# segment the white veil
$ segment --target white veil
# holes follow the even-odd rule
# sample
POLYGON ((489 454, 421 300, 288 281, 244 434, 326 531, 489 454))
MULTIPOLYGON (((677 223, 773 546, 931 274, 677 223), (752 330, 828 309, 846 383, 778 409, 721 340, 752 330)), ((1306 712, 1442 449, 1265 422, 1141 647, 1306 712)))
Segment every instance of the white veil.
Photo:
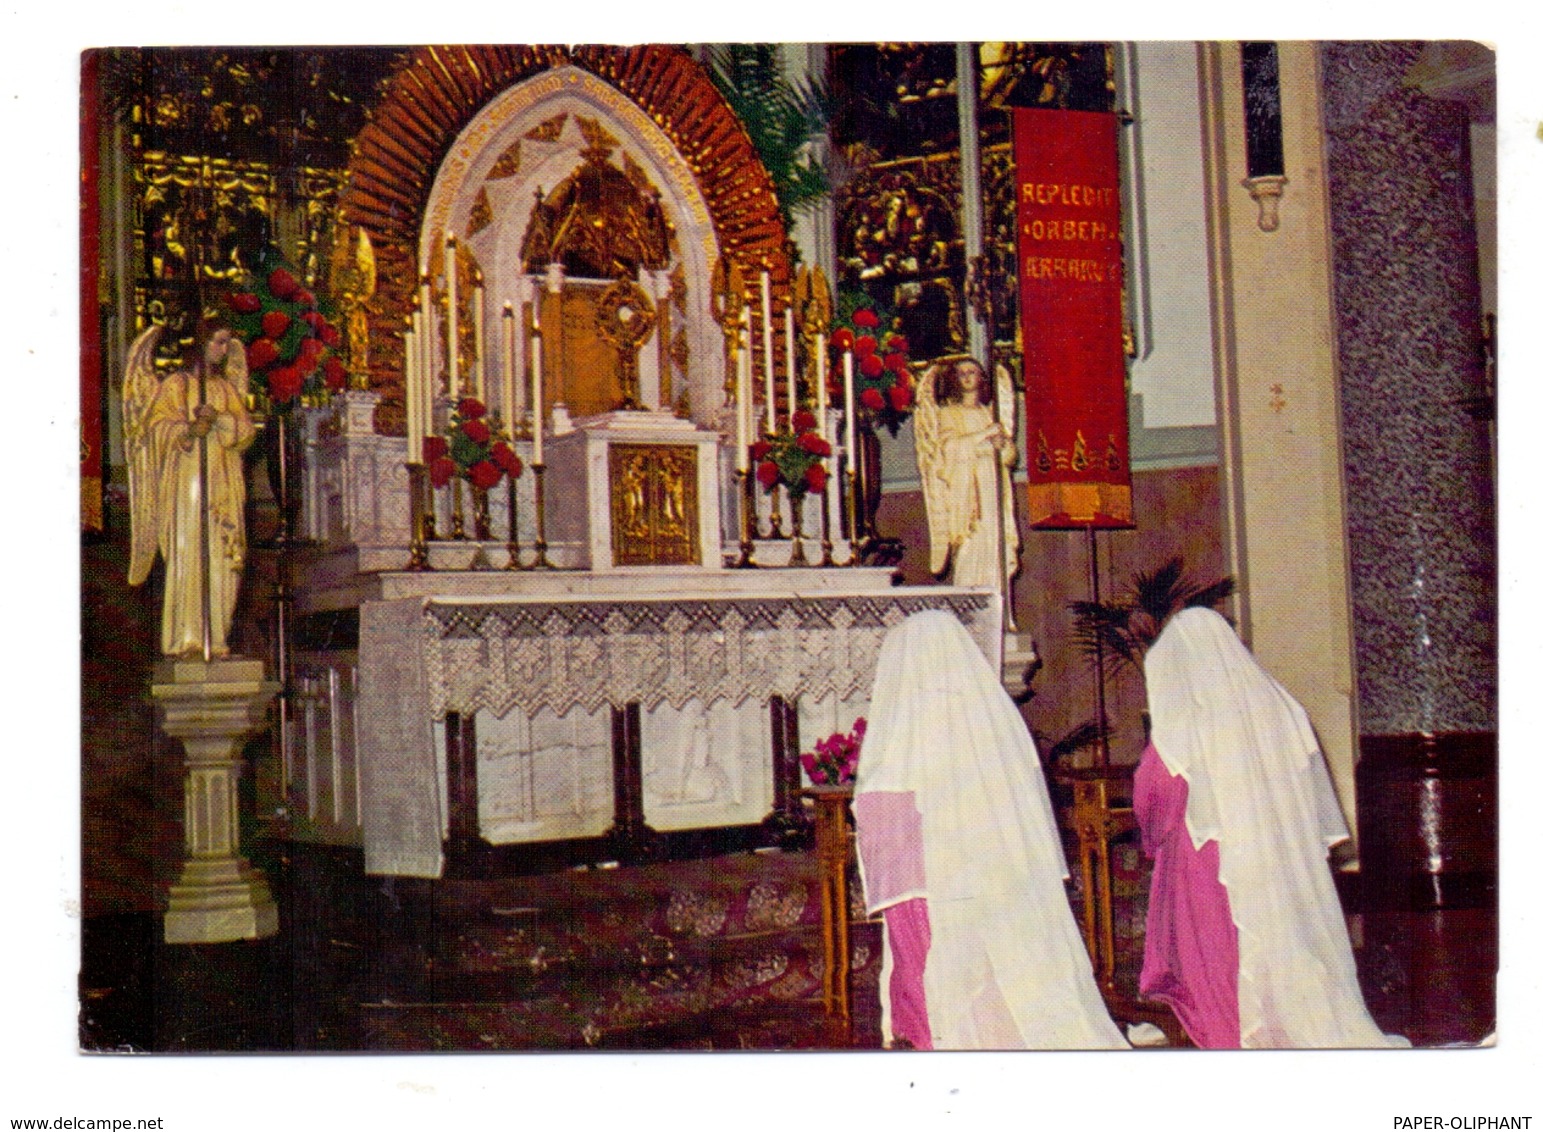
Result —
MULTIPOLYGON (((920 889, 908 881, 906 896, 925 896, 933 936, 924 974, 929 1020, 936 1048, 1120 1049, 1126 1045, 1107 1013, 1064 891, 1065 861, 1039 758, 1018 709, 963 626, 949 612, 929 611, 913 615, 889 632, 881 650, 855 792, 912 792, 921 820, 925 881, 920 889)), ((896 883, 869 870, 887 866, 860 858, 866 892, 893 895, 896 883)))
POLYGON ((1382 1034, 1364 1008, 1343 915, 1327 861, 1328 847, 1349 837, 1317 742, 1304 710, 1255 660, 1222 617, 1210 609, 1192 607, 1175 615, 1146 655, 1145 672, 1154 746, 1170 771, 1184 778, 1188 786, 1187 827, 1196 849, 1214 838, 1220 849, 1220 876, 1238 932, 1240 1033, 1244 1048, 1372 1047, 1403 1043, 1382 1034))

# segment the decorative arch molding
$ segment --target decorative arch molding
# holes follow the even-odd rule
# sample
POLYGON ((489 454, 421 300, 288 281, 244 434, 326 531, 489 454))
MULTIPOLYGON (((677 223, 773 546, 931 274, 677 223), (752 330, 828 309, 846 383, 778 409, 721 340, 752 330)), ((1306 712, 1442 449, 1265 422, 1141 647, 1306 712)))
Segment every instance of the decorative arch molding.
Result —
POLYGON ((482 111, 508 89, 549 72, 572 68, 602 80, 639 108, 663 134, 696 183, 719 248, 750 277, 769 269, 777 305, 787 303, 791 279, 785 232, 771 182, 746 132, 699 64, 679 46, 462 46, 419 47, 384 83, 370 121, 354 142, 342 204, 343 219, 368 231, 376 251, 377 289, 368 309, 372 343, 369 385, 384 395, 377 431, 401 432, 403 331, 414 305, 420 250, 424 245, 437 183, 471 142, 462 136, 482 111))

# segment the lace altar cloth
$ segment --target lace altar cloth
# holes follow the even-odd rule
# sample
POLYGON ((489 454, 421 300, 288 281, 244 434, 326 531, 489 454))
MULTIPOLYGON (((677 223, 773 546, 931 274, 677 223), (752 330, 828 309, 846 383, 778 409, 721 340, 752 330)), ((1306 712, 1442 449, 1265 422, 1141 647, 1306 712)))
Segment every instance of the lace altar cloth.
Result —
POLYGON ((448 713, 566 711, 638 702, 646 712, 662 705, 765 702, 772 697, 845 700, 868 692, 885 632, 911 614, 930 609, 950 609, 995 664, 1001 641, 1000 599, 989 591, 939 587, 904 587, 866 594, 550 600, 415 597, 367 603, 361 608, 359 733, 366 869, 373 873, 437 877, 442 870, 443 788, 429 727, 448 713))

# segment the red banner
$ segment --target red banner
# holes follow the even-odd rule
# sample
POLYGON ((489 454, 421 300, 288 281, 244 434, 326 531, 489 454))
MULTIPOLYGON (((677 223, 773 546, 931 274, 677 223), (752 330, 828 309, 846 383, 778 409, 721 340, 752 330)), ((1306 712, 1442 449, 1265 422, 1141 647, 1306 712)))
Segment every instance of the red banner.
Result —
POLYGON ((1119 180, 1116 115, 1096 112, 1015 109, 1014 124, 1021 321, 1027 405, 1028 504, 1030 526, 1042 529, 1133 527, 1126 396, 1119 180))

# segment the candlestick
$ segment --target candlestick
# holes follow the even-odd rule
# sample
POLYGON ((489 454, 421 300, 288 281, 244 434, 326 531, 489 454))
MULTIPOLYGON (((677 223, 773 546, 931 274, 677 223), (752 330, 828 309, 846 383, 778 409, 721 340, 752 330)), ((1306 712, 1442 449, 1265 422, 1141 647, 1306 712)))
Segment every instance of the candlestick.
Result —
POLYGON ((432 359, 432 327, 431 314, 432 308, 431 281, 426 269, 420 270, 418 314, 419 321, 416 327, 420 359, 420 376, 428 402, 432 405, 436 372, 432 359))
POLYGON ((520 548, 518 536, 518 501, 517 478, 511 474, 507 477, 508 487, 508 538, 506 544, 508 559, 505 570, 518 570, 522 568, 520 562, 520 548))
POLYGON ((539 466, 543 463, 544 396, 542 365, 542 336, 538 322, 533 332, 532 345, 532 391, 533 463, 539 466))
POLYGON ((456 240, 453 234, 447 234, 444 251, 448 308, 447 315, 447 361, 448 391, 452 399, 459 397, 458 318, 456 255, 456 240))
POLYGON ((501 406, 511 442, 513 441, 520 417, 515 399, 516 384, 514 370, 513 306, 511 302, 506 302, 502 309, 503 362, 501 390, 501 406))
POLYGON ((788 409, 788 418, 791 426, 792 419, 797 410, 796 393, 796 366, 793 310, 790 304, 784 313, 784 323, 788 409))
POLYGON ((484 290, 481 284, 479 275, 473 291, 474 351, 475 355, 472 376, 473 396, 486 403, 486 370, 484 362, 484 290))
POLYGON ((763 351, 764 357, 767 424, 767 435, 774 435, 776 431, 773 325, 772 320, 770 274, 763 270, 760 275, 762 310, 763 351))
POLYGON ((733 568, 742 569, 755 568, 756 564, 753 560, 753 551, 754 547, 751 523, 751 517, 754 507, 754 490, 749 470, 745 469, 736 472, 740 494, 740 555, 733 568))
POLYGON ((427 468, 420 463, 409 463, 408 468, 411 535, 409 550, 409 560, 405 569, 414 572, 422 572, 432 569, 429 563, 427 549, 427 540, 430 536, 426 515, 429 498, 429 484, 427 468))
POLYGON ((547 554, 544 477, 546 468, 538 459, 532 465, 532 471, 535 477, 534 489, 537 529, 535 545, 536 558, 531 568, 552 568, 553 564, 547 559, 547 554))

